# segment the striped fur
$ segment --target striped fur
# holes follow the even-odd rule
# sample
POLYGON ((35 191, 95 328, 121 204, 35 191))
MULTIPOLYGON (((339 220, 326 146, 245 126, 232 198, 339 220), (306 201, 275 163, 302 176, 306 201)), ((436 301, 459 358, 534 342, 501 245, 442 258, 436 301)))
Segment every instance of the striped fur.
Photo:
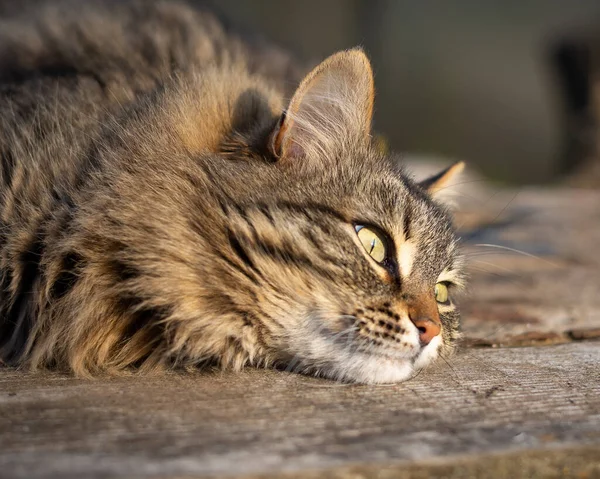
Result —
POLYGON ((283 367, 338 379, 373 383, 405 380, 444 350, 449 351, 458 334, 458 313, 453 305, 440 310, 443 333, 424 348, 406 311, 423 293, 429 298, 440 275, 460 285, 461 264, 449 214, 371 143, 370 126, 373 104, 372 73, 366 56, 358 49, 336 54, 309 73, 287 105, 285 89, 297 78, 297 69, 284 53, 260 42, 244 40, 223 28, 213 15, 178 2, 47 2, 28 13, 0 20, 0 358, 7 364, 30 368, 52 367, 82 376, 213 364, 238 369, 246 365, 283 367), (373 224, 389 235, 396 253, 410 240, 410 277, 401 277, 396 261, 387 270, 374 263, 356 241, 353 223, 373 224))

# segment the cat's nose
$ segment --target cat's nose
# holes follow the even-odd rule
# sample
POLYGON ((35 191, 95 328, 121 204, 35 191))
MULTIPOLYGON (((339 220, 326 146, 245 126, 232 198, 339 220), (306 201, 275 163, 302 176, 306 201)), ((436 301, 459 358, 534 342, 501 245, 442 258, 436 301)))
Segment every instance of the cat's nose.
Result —
POLYGON ((433 338, 440 334, 441 330, 441 325, 434 320, 428 317, 421 317, 413 318, 411 317, 410 319, 417 328, 419 332, 419 337, 421 345, 425 346, 429 344, 433 338))
POLYGON ((424 294, 414 298, 408 309, 408 316, 418 330, 420 342, 422 346, 428 345, 434 338, 440 334, 441 330, 441 323, 436 301, 429 295, 424 294))

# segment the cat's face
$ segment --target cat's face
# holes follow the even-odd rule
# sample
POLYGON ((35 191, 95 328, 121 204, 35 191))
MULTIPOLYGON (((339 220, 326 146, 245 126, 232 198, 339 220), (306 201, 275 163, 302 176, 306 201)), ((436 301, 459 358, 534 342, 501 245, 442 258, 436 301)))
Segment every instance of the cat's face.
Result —
POLYGON ((391 164, 366 145, 361 151, 354 149, 353 160, 342 158, 327 162, 323 168, 296 169, 292 166, 282 167, 264 189, 267 193, 229 213, 230 233, 238 245, 232 251, 238 261, 248 265, 258 284, 255 315, 263 326, 275 360, 290 370, 321 374, 331 378, 369 383, 404 381, 449 348, 458 334, 458 314, 454 300, 455 289, 462 283, 460 258, 448 213, 430 199, 421 188, 393 169, 391 164))
POLYGON ((394 160, 385 157, 373 147, 368 135, 372 96, 371 74, 363 54, 357 51, 334 55, 305 79, 271 141, 279 159, 278 164, 262 167, 250 175, 261 176, 259 191, 246 201, 242 191, 239 202, 228 214, 229 239, 236 242, 230 251, 248 269, 257 285, 254 314, 268 343, 272 360, 290 370, 320 374, 330 378, 368 383, 396 382, 409 378, 444 351, 448 351, 458 335, 458 314, 453 295, 462 282, 461 261, 448 211, 432 200, 427 192, 440 187, 462 166, 456 166, 419 186, 394 168, 394 160))

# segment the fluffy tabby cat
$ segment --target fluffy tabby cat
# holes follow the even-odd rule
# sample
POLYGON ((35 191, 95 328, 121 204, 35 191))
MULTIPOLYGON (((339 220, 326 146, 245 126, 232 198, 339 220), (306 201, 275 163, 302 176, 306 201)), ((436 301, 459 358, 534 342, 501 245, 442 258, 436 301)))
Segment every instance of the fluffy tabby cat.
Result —
POLYGON ((258 41, 246 41, 228 31, 208 12, 175 2, 35 2, 35 9, 19 12, 5 6, 0 28, 0 359, 6 364, 31 368, 52 367, 84 375, 215 363, 237 369, 245 365, 276 366, 342 380, 375 383, 405 380, 451 346, 457 337, 459 316, 452 299, 454 287, 461 285, 461 262, 449 213, 428 194, 444 185, 462 166, 458 164, 426 182, 415 184, 375 147, 370 135, 374 93, 370 62, 360 49, 336 53, 306 75, 287 103, 285 89, 297 70, 285 54, 258 41))

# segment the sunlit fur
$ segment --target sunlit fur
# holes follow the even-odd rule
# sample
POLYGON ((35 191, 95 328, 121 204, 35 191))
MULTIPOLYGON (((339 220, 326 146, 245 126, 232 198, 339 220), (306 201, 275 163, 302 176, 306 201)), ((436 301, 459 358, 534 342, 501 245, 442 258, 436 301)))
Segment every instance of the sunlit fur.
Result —
POLYGON ((374 148, 370 135, 374 83, 368 60, 359 49, 335 54, 306 76, 288 104, 284 89, 295 81, 293 65, 281 51, 247 42, 224 31, 212 16, 173 2, 127 2, 101 7, 90 1, 41 8, 0 24, 0 285, 0 357, 5 363, 30 368, 50 367, 85 375, 213 364, 236 369, 247 365, 275 367, 347 381, 378 383, 406 380, 437 357, 450 351, 458 333, 459 316, 454 304, 440 307, 442 333, 422 348, 407 305, 431 300, 438 280, 462 285, 461 262, 448 211, 397 168, 397 161, 374 148), (384 267, 371 259, 355 234, 354 224, 375 226, 390 239, 391 264, 384 267), (408 276, 400 277, 398 263, 410 266, 408 276), (411 241, 410 255, 401 251, 405 241, 411 241))

